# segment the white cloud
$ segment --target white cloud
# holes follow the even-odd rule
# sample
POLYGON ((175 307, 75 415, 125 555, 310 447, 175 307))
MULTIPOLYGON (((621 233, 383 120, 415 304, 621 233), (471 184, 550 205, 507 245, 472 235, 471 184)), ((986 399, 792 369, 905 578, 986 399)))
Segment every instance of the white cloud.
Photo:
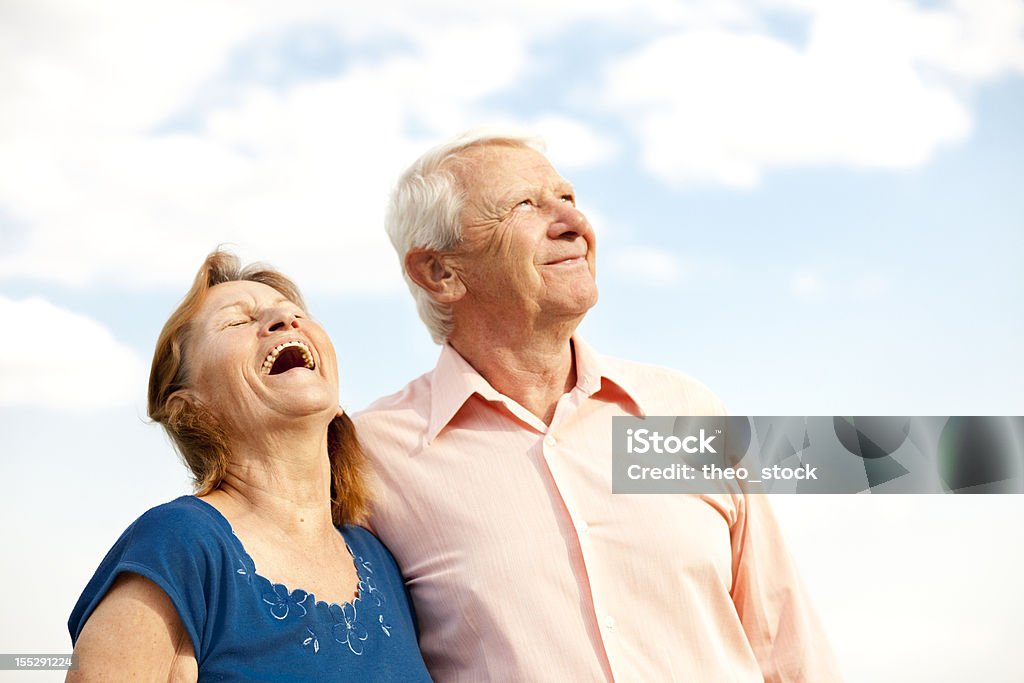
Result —
POLYGON ((663 286, 675 284, 682 280, 684 272, 677 256, 672 252, 662 249, 644 246, 624 246, 614 250, 606 256, 612 271, 635 284, 655 286, 663 286))
POLYGON ((810 30, 806 46, 797 47, 766 33, 725 28, 681 29, 636 50, 607 68, 603 90, 608 107, 626 119, 643 147, 643 161, 649 170, 667 182, 678 185, 700 183, 752 187, 766 168, 802 165, 837 165, 885 168, 910 168, 926 163, 941 146, 961 141, 970 133, 971 123, 963 86, 1012 70, 1024 71, 1024 9, 1015 2, 961 3, 948 10, 921 10, 903 2, 876 1, 809 3, 796 11, 806 12, 810 30))
POLYGON ((617 142, 606 134, 601 134, 581 121, 562 116, 548 115, 529 123, 528 127, 544 138, 547 148, 547 154, 554 166, 559 169, 571 169, 587 167, 607 163, 615 159, 619 151, 617 142))
MULTIPOLYGON (((670 183, 708 182, 750 186, 768 167, 815 164, 908 167, 925 162, 940 145, 961 140, 971 128, 962 93, 948 79, 977 80, 1022 68, 1021 7, 1016 2, 956 3, 951 9, 924 11, 901 2, 815 3, 791 0, 672 3, 661 0, 570 1, 549 6, 538 0, 492 8, 457 0, 430 6, 383 2, 366 8, 355 3, 181 2, 163 9, 121 0, 86 5, 47 0, 5 2, 0 41, 0 205, 7 220, 17 226, 0 256, 0 278, 36 278, 78 286, 104 281, 136 287, 185 285, 204 254, 220 242, 238 244, 243 254, 272 262, 311 290, 360 291, 402 288, 398 267, 381 227, 386 196, 398 172, 429 144, 478 123, 512 116, 488 99, 519 92, 532 104, 532 79, 543 78, 572 87, 574 75, 543 71, 531 47, 588 23, 643 32, 657 26, 659 38, 616 63, 606 73, 605 102, 641 140, 646 167, 670 183), (310 25, 348 46, 397 43, 399 49, 349 55, 341 74, 276 87, 227 77, 240 54, 249 55, 253 75, 278 73, 284 55, 275 53, 281 35, 310 25), (811 23, 810 43, 799 49, 764 34, 757 19, 765 7, 804 13, 811 23), (174 132, 154 133, 177 116, 195 124, 174 132), (926 78, 922 64, 943 78, 926 78)), ((611 162, 619 155, 620 142, 553 104, 522 119, 547 137, 556 166, 569 169, 611 162)))
POLYGON ((222 241, 239 245, 243 251, 295 274, 306 288, 355 291, 401 288, 396 260, 383 232, 382 221, 387 195, 397 173, 428 145, 424 138, 406 133, 408 118, 414 114, 433 136, 454 133, 474 120, 472 108, 476 100, 507 85, 522 69, 524 48, 502 28, 472 32, 450 30, 412 54, 400 53, 375 65, 357 65, 335 78, 307 82, 283 91, 252 87, 230 102, 202 114, 198 131, 155 135, 127 124, 110 131, 94 129, 42 154, 36 140, 20 136, 0 149, 0 202, 31 231, 0 257, 0 277, 37 277, 77 285, 103 280, 141 286, 186 284, 204 254, 222 241), (449 77, 457 66, 459 49, 480 51, 493 42, 505 46, 463 69, 473 86, 449 77), (452 124, 452 131, 440 131, 442 124, 452 124))
MULTIPOLYGON (((431 14, 432 30, 425 31, 412 10, 396 15, 390 24, 379 17, 359 24, 367 35, 387 29, 405 36, 407 46, 373 60, 355 59, 338 75, 275 89, 257 84, 227 86, 231 96, 196 109, 194 129, 158 134, 153 129, 183 107, 224 69, 233 49, 272 27, 248 15, 236 25, 231 2, 200 22, 204 28, 195 37, 186 26, 195 6, 161 27, 147 48, 133 52, 140 29, 157 23, 128 7, 115 23, 104 22, 103 9, 80 14, 22 6, 26 18, 57 17, 52 34, 38 25, 39 45, 11 51, 19 66, 0 78, 11 90, 17 117, 14 136, 0 137, 0 204, 17 223, 28 227, 0 257, 0 277, 38 278, 78 286, 104 281, 133 286, 185 286, 204 255, 219 243, 232 243, 245 257, 263 259, 294 275, 307 290, 374 291, 403 288, 395 256, 382 230, 386 198, 398 173, 429 145, 493 116, 479 104, 488 96, 513 86, 527 65, 527 29, 475 16, 446 22, 431 14), (180 49, 169 44, 186 34, 200 45, 177 61, 180 49), (174 74, 166 83, 160 74, 169 68, 174 74), (103 39, 82 35, 96 30, 103 39)), ((577 120, 550 114, 535 122, 548 137, 557 161, 573 168, 609 159, 616 149, 577 120)), ((351 30, 338 11, 321 7, 312 12, 328 24, 351 30)), ((301 24, 305 13, 288 15, 289 22, 301 24)))
POLYGON ((614 138, 593 128, 579 119, 563 115, 548 114, 536 118, 523 120, 503 115, 487 115, 488 124, 479 128, 488 129, 493 128, 500 133, 508 132, 541 138, 545 147, 545 154, 558 170, 569 170, 605 164, 615 159, 620 151, 618 143, 614 138))
POLYGON ((118 342, 107 328, 94 320, 55 306, 42 298, 15 300, 0 296, 0 319, 12 322, 21 333, 7 333, 0 338, 0 407, 32 407, 63 411, 98 411, 144 398, 146 379, 145 365, 133 350, 118 342))

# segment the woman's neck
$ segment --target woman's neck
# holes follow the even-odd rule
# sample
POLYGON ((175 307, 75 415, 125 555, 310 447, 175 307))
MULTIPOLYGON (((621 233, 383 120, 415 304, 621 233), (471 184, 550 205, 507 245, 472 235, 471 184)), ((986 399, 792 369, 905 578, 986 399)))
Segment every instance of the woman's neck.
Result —
POLYGON ((258 440, 240 438, 232 439, 232 453, 223 479, 218 489, 203 498, 220 509, 229 519, 233 516, 254 516, 260 523, 276 527, 287 536, 314 541, 319 537, 335 535, 331 506, 331 472, 327 448, 327 429, 293 430, 263 433, 258 440))

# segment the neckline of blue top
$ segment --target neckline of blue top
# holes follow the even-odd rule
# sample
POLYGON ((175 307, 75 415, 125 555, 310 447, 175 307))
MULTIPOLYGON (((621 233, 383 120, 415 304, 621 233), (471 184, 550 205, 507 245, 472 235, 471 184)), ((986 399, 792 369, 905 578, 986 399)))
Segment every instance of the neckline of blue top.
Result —
POLYGON ((272 580, 258 573, 255 563, 239 537, 235 533, 230 522, 216 507, 194 495, 188 495, 181 498, 191 502, 209 515, 228 532, 238 551, 241 566, 235 570, 237 574, 251 582, 255 580, 269 587, 269 591, 264 591, 262 598, 271 608, 271 613, 276 619, 284 620, 292 609, 299 609, 304 616, 308 610, 306 606, 310 604, 325 610, 329 613, 341 614, 354 608, 355 603, 364 599, 364 592, 374 595, 377 591, 370 578, 365 576, 363 572, 372 573, 369 562, 364 561, 361 555, 354 552, 348 539, 341 528, 335 527, 342 538, 355 568, 358 582, 355 594, 352 598, 341 603, 318 601, 314 594, 301 588, 291 589, 286 585, 272 580))

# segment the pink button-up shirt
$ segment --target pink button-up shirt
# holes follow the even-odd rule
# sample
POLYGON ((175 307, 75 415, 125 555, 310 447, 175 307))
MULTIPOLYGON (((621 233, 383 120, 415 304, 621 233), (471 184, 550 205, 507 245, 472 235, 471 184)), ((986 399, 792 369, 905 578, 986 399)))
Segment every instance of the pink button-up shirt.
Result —
POLYGON ((687 681, 696 683, 782 681, 827 682, 841 680, 764 496, 722 495, 612 494, 611 417, 618 415, 724 415, 720 401, 702 385, 674 371, 602 357, 575 339, 577 385, 559 400, 550 426, 495 389, 450 346, 444 346, 435 369, 354 417, 360 437, 373 462, 378 501, 372 509, 371 526, 396 556, 414 601, 421 633, 420 645, 430 672, 438 681, 687 681))

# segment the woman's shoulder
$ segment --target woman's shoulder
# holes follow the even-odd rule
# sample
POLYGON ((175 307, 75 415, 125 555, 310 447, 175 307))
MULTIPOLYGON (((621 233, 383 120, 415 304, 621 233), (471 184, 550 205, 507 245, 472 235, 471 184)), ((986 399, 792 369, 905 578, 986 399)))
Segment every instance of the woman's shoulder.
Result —
POLYGON ((136 541, 151 537, 159 538, 163 544, 177 540, 182 542, 207 544, 216 541, 223 541, 231 536, 232 532, 229 522, 214 508, 195 496, 187 495, 151 508, 137 518, 125 532, 125 536, 136 541))
POLYGON ((150 509, 137 518, 122 534, 106 554, 87 585, 73 611, 68 625, 74 642, 92 612, 112 587, 118 576, 126 572, 139 575, 155 584, 166 593, 196 642, 191 616, 202 612, 203 589, 212 577, 220 576, 226 566, 233 568, 238 554, 234 549, 230 525, 208 504, 193 496, 184 496, 150 509))
POLYGON ((211 507, 193 495, 183 495, 175 499, 152 507, 139 516, 136 521, 157 522, 203 516, 205 512, 204 507, 211 507))
POLYGON ((141 515, 137 521, 149 524, 198 524, 205 527, 218 527, 222 521, 226 522, 223 517, 213 506, 194 495, 183 495, 173 500, 151 508, 141 515))
POLYGON ((231 562, 239 552, 230 524, 216 509, 194 496, 184 496, 149 509, 128 526, 110 549, 97 571, 120 571, 127 569, 134 571, 141 567, 162 568, 166 572, 187 570, 191 572, 213 569, 226 562, 231 562))

